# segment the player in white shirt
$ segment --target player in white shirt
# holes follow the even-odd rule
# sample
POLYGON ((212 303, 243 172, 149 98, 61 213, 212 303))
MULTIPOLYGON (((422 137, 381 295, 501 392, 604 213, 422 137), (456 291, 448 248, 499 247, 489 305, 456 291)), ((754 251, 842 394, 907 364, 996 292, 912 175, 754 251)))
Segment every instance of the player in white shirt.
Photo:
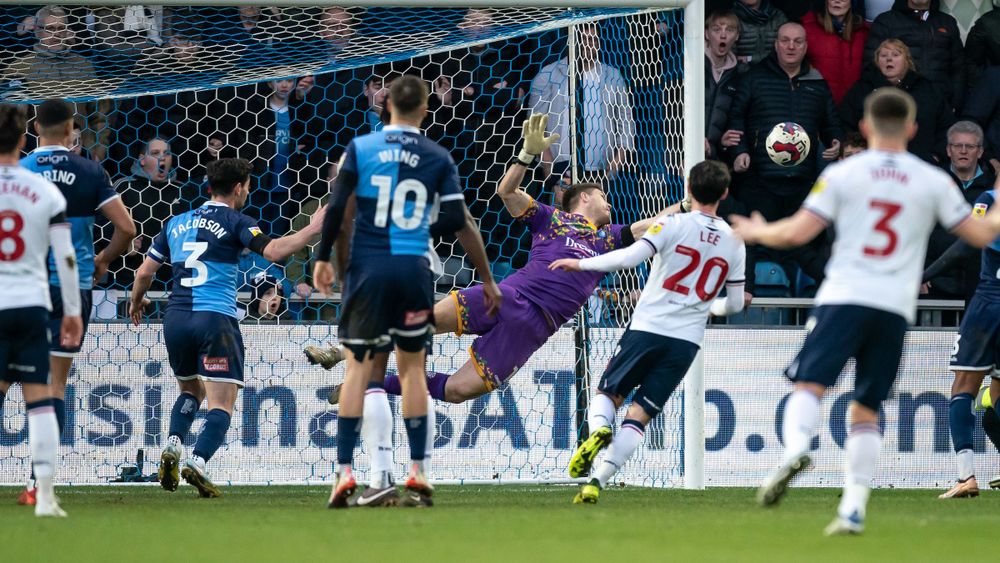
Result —
POLYGON ((23 108, 0 104, 0 286, 3 290, 0 294, 0 380, 21 383, 28 414, 29 443, 38 490, 35 516, 66 516, 56 501, 53 485, 59 439, 50 386, 48 320, 51 302, 48 286, 47 256, 51 244, 60 283, 65 314, 62 321, 60 339, 64 346, 76 346, 79 342, 83 331, 80 307, 80 294, 75 252, 65 214, 67 202, 54 184, 20 166, 19 154, 25 143, 24 135, 26 120, 23 108))
POLYGON ((590 435, 578 448, 570 462, 569 472, 572 477, 583 477, 589 474, 596 455, 610 444, 609 450, 590 480, 574 498, 573 503, 596 503, 601 489, 632 455, 643 440, 645 427, 660 411, 691 365, 703 340, 706 322, 710 313, 719 316, 740 312, 744 305, 745 246, 723 220, 715 216, 719 201, 728 193, 730 175, 725 165, 715 161, 705 161, 693 167, 690 174, 691 213, 660 216, 640 239, 628 247, 600 256, 583 259, 560 259, 550 265, 551 269, 598 271, 609 272, 633 267, 654 256, 650 274, 631 321, 602 377, 588 414, 590 435), (618 434, 612 438, 616 412, 628 394, 638 387, 618 434), (724 285, 727 297, 716 299, 724 285))
POLYGON ((977 248, 988 244, 1000 231, 1000 213, 991 211, 983 221, 968 221, 970 208, 953 182, 943 172, 906 152, 909 139, 916 133, 914 100, 896 88, 881 88, 867 98, 861 129, 871 149, 826 169, 797 214, 768 225, 761 216, 732 217, 734 232, 748 243, 783 249, 806 244, 830 225, 836 228, 837 236, 824 281, 816 297, 816 306, 807 324, 808 337, 786 374, 796 385, 785 406, 782 432, 785 451, 781 464, 760 489, 757 500, 766 507, 779 502, 791 480, 810 465, 810 446, 819 418, 820 400, 828 387, 833 386, 849 357, 856 359, 855 391, 850 408, 850 430, 846 441, 845 486, 836 518, 826 529, 827 535, 862 533, 869 492, 881 444, 878 412, 896 377, 907 327, 914 319, 928 237, 937 222, 977 248))

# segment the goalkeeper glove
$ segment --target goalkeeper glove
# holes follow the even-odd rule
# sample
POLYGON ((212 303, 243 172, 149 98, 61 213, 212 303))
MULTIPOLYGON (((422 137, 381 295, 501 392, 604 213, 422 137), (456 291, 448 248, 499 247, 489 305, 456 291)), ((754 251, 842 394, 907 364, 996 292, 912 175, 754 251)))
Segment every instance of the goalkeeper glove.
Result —
POLYGON ((523 142, 522 147, 517 157, 518 162, 525 166, 530 166, 538 156, 558 140, 560 136, 556 134, 546 137, 545 132, 548 119, 548 114, 532 114, 526 119, 522 125, 522 132, 523 142))

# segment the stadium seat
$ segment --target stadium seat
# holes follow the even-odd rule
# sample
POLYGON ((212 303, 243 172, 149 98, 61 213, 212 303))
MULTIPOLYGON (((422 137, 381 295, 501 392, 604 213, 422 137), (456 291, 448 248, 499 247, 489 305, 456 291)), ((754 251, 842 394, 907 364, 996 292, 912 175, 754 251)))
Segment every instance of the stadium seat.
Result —
POLYGON ((772 262, 758 262, 755 269, 756 289, 754 293, 755 297, 789 297, 791 290, 791 284, 787 275, 784 270, 779 264, 772 262))
POLYGON ((802 298, 811 298, 815 297, 818 287, 818 283, 813 278, 806 274, 801 270, 799 270, 796 275, 794 296, 802 298))

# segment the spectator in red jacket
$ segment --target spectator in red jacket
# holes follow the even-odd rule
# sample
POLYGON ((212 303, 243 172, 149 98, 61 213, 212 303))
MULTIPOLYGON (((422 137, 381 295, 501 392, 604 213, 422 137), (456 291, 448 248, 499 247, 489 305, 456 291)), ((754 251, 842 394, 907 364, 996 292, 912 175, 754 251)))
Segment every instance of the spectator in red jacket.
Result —
POLYGON ((864 62, 864 46, 869 33, 869 26, 860 15, 854 13, 850 0, 818 0, 814 10, 807 13, 802 20, 802 24, 805 28, 809 47, 807 57, 811 65, 821 73, 829 86, 835 103, 839 104, 849 89, 860 78, 864 62))

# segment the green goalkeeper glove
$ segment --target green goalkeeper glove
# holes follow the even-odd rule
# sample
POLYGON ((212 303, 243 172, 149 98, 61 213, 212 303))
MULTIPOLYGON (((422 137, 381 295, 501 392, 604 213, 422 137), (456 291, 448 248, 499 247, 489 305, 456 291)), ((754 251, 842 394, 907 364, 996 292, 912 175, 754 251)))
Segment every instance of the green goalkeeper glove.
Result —
POLYGON ((520 163, 526 166, 530 166, 539 155, 547 149, 560 138, 560 134, 554 134, 546 137, 545 134, 548 118, 548 114, 531 114, 522 125, 523 144, 517 158, 520 163))

